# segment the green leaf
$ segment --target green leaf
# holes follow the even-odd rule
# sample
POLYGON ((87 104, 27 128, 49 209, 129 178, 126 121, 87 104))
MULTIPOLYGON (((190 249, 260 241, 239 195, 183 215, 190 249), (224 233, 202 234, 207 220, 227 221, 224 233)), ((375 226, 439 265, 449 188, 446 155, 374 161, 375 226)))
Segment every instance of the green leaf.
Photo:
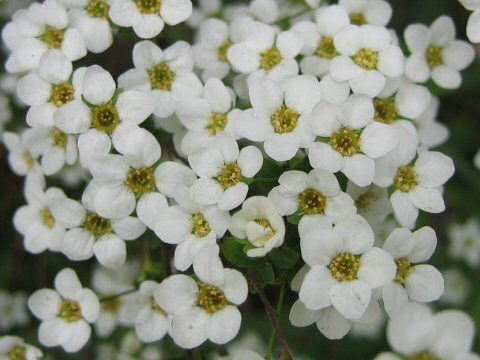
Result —
POLYGON ((299 258, 299 254, 295 250, 288 248, 279 248, 271 251, 268 256, 272 264, 277 267, 281 269, 289 269, 295 266, 299 258))
POLYGON ((227 237, 222 240, 220 246, 222 252, 226 259, 234 265, 245 268, 256 268, 261 267, 264 263, 264 258, 254 258, 248 257, 244 251, 245 243, 244 241, 231 237, 227 237))
POLYGON ((275 275, 273 267, 271 264, 269 264, 257 270, 258 273, 261 281, 266 284, 271 284, 275 282, 275 275))
POLYGON ((298 225, 302 217, 302 215, 297 212, 287 217, 287 222, 294 225, 298 225))

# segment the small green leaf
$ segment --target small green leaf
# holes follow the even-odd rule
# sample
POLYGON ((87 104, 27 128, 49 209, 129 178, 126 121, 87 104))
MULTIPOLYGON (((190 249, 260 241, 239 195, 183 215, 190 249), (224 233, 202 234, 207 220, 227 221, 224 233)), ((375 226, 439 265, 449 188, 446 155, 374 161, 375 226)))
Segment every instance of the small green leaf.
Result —
POLYGON ((302 217, 302 215, 297 212, 287 217, 287 222, 294 225, 298 225, 302 217))
POLYGON ((273 265, 281 269, 289 269, 293 267, 297 262, 299 258, 299 254, 295 250, 288 248, 279 248, 271 251, 268 256, 273 265))
POLYGON ((248 257, 244 251, 244 248, 246 245, 245 241, 231 237, 228 237, 223 239, 220 245, 221 250, 226 259, 234 265, 245 268, 256 268, 261 267, 264 263, 264 258, 254 258, 248 257))
POLYGON ((271 264, 265 265, 267 266, 262 267, 257 270, 260 278, 263 283, 267 284, 271 284, 275 282, 275 275, 273 267, 271 264))

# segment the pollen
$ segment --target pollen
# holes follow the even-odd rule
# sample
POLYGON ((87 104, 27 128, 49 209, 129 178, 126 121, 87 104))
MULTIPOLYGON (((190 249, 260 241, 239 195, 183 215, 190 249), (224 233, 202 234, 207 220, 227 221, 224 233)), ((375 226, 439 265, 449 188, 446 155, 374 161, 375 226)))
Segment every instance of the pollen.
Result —
POLYGON ((60 306, 60 308, 58 316, 62 318, 67 322, 75 322, 81 319, 81 308, 79 304, 75 301, 71 300, 63 300, 60 306))
POLYGON ((119 116, 116 108, 113 104, 105 103, 96 107, 92 112, 92 123, 93 127, 97 129, 106 133, 111 134, 116 127, 119 123, 119 116))
POLYGON ((441 360, 436 356, 431 354, 431 353, 430 353, 425 352, 413 355, 412 355, 406 358, 406 360, 441 360))
POLYGON ((233 44, 231 40, 230 39, 226 39, 225 41, 221 43, 219 47, 217 49, 217 56, 219 60, 223 62, 227 62, 227 52, 231 45, 233 44))
POLYGON ((360 137, 358 133, 348 128, 343 128, 331 134, 329 143, 333 149, 344 156, 348 156, 349 157, 354 155, 360 151, 360 137))
POLYGON ((62 45, 64 37, 64 30, 52 27, 47 27, 42 37, 41 37, 44 42, 46 43, 48 48, 53 49, 60 49, 62 45))
POLYGON ((85 229, 97 238, 98 238, 104 235, 112 232, 112 224, 110 219, 104 218, 93 212, 88 212, 84 221, 83 226, 85 229))
POLYGON ((95 18, 99 18, 108 19, 110 6, 109 5, 106 1, 102 0, 90 0, 88 4, 85 9, 90 16, 95 18))
POLYGON ((359 26, 366 24, 366 20, 363 14, 361 13, 351 13, 350 16, 350 20, 351 24, 353 24, 359 26))
POLYGON ((417 176, 415 171, 412 166, 403 166, 398 169, 394 178, 394 183, 395 188, 403 192, 408 192, 412 190, 417 184, 417 176))
POLYGON ((274 129, 275 133, 281 134, 286 133, 292 132, 295 128, 298 122, 299 114, 295 111, 289 108, 284 105, 277 109, 275 113, 271 117, 271 123, 274 129))
POLYGON ((27 359, 26 354, 26 348, 22 346, 18 345, 15 345, 8 351, 7 356, 6 358, 9 360, 25 360, 27 359))
POLYGON ((51 103, 57 107, 64 105, 70 102, 74 99, 74 86, 67 81, 62 83, 52 85, 50 100, 51 103))
POLYGON ((395 102, 394 98, 391 97, 387 98, 374 98, 374 106, 375 110, 374 119, 379 122, 386 124, 390 124, 398 118, 398 111, 395 102))
POLYGON ((223 291, 219 288, 213 285, 207 284, 203 284, 200 288, 197 297, 197 305, 205 310, 207 313, 212 314, 219 311, 223 309, 227 306, 227 300, 223 291))
POLYGON ((370 191, 366 192, 360 196, 358 198, 355 202, 356 207, 360 210, 365 210, 376 200, 376 196, 370 191))
POLYGON ((58 128, 54 127, 51 132, 50 135, 53 141, 54 146, 64 149, 66 148, 68 141, 68 136, 58 128))
POLYGON ((430 45, 427 49, 425 53, 426 61, 431 70, 443 64, 443 55, 442 48, 438 46, 434 45, 430 45))
POLYGON ((401 258, 396 260, 395 261, 397 267, 396 274, 394 281, 400 284, 404 285, 406 281, 406 280, 413 270, 413 269, 410 262, 405 258, 401 258))
POLYGON ((198 237, 204 237, 208 235, 211 231, 210 225, 209 224, 202 213, 197 213, 192 216, 192 234, 193 234, 198 237))
POLYGON ((152 14, 159 13, 161 6, 161 0, 135 0, 137 7, 141 13, 146 14, 152 14))
POLYGON ((360 50, 354 55, 352 59, 356 65, 357 64, 360 67, 366 70, 373 70, 377 68, 378 64, 379 56, 379 52, 364 48, 360 50))
POLYGON ((298 201, 299 207, 302 213, 308 215, 324 214, 326 206, 326 197, 320 192, 312 188, 308 188, 301 193, 299 195, 298 201))
POLYGON ((219 182, 221 186, 225 189, 229 188, 237 184, 241 179, 242 174, 240 168, 237 163, 227 163, 220 172, 215 179, 219 182))
POLYGON ((55 224, 55 220, 53 216, 48 208, 44 208, 39 211, 39 214, 41 222, 46 228, 51 229, 53 228, 55 224))
POLYGON ((282 56, 280 52, 276 47, 273 47, 265 51, 260 54, 260 66, 263 70, 268 71, 272 69, 276 66, 280 64, 282 60, 282 56))
POLYGON ((227 114, 223 113, 212 113, 209 118, 206 128, 210 135, 214 136, 217 132, 225 130, 227 124, 227 120, 228 120, 227 114))
POLYGON ((126 186, 133 192, 136 194, 143 194, 148 193, 154 190, 155 186, 155 179, 153 170, 149 167, 143 167, 138 169, 132 168, 129 172, 127 178, 125 182, 126 186))
POLYGON ((149 68, 148 72, 152 89, 155 89, 169 91, 172 89, 172 86, 176 76, 169 66, 165 63, 161 63, 149 68))
POLYGON ((334 45, 334 42, 333 37, 324 37, 318 42, 317 47, 315 53, 318 57, 322 58, 329 59, 329 60, 335 58, 338 54, 334 45))
POLYGON ((118 298, 113 298, 109 300, 108 301, 102 302, 102 307, 104 311, 109 313, 114 314, 118 313, 119 310, 122 304, 120 299, 118 298))
POLYGON ((333 258, 328 266, 329 269, 332 275, 336 280, 340 282, 345 281, 351 281, 357 279, 358 272, 360 265, 360 257, 347 252, 342 252, 333 258))

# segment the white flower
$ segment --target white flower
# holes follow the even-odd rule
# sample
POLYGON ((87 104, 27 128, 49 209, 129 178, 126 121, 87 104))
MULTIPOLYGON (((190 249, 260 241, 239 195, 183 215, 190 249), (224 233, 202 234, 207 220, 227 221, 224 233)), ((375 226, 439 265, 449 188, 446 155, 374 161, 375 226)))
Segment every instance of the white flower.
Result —
POLYGON ((109 11, 112 0, 73 0, 75 1, 63 0, 68 3, 72 2, 68 13, 71 19, 72 27, 77 29, 82 35, 85 41, 87 50, 94 53, 100 53, 108 49, 113 44, 113 36, 111 27, 109 21, 109 11))
POLYGON ((110 19, 118 26, 128 27, 132 27, 136 34, 140 37, 146 39, 156 37, 162 30, 165 23, 172 26, 180 23, 186 20, 192 13, 192 4, 191 0, 113 0, 109 12, 110 19))
POLYGON ((40 167, 37 161, 39 154, 34 154, 29 148, 25 136, 25 131, 20 136, 13 132, 3 132, 2 137, 3 143, 8 151, 8 162, 13 172, 20 176, 25 176, 31 173, 41 172, 40 167))
POLYGON ((318 136, 324 138, 322 142, 313 142, 308 151, 310 163, 314 168, 321 168, 333 173, 341 171, 355 184, 362 187, 370 185, 374 179, 375 171, 375 164, 374 160, 390 152, 398 144, 398 135, 394 128, 389 125, 374 121, 374 108, 371 98, 365 95, 351 95, 343 104, 339 105, 321 101, 312 109, 312 124, 313 132, 318 136))
POLYGON ((191 28, 197 29, 210 20, 209 18, 213 17, 222 10, 222 5, 221 0, 198 0, 197 5, 193 9, 192 15, 185 21, 191 28))
POLYGON ((321 92, 317 79, 309 75, 298 75, 285 80, 281 84, 266 78, 253 82, 249 88, 250 99, 253 108, 243 112, 235 123, 236 130, 238 134, 252 141, 262 142, 266 153, 275 160, 280 161, 290 160, 294 157, 300 148, 306 148, 314 141, 314 135, 311 129, 310 113, 315 104, 320 100, 321 92))
POLYGON ((446 310, 433 314, 429 308, 422 304, 411 302, 403 308, 398 315, 391 319, 387 327, 387 338, 390 345, 400 356, 390 353, 383 353, 377 356, 374 360, 396 360, 417 358, 447 360, 478 360, 480 357, 470 351, 474 338, 474 323, 468 315, 458 310, 446 310))
POLYGON ((25 326, 30 321, 27 306, 27 295, 23 292, 18 292, 12 293, 4 290, 0 290, 0 330, 4 332, 8 332, 11 328, 19 326, 25 326))
POLYGON ((284 172, 278 179, 279 186, 275 187, 269 192, 268 197, 275 205, 281 216, 296 214, 302 216, 299 226, 300 228, 306 222, 324 221, 334 223, 346 216, 355 214, 356 210, 353 201, 348 195, 341 191, 339 184, 335 176, 327 171, 320 169, 314 169, 307 174, 301 171, 293 170, 284 172), (324 220, 316 220, 315 217, 320 217, 324 220))
POLYGON ((467 36, 469 40, 473 43, 480 43, 480 2, 477 0, 459 0, 462 5, 468 10, 473 11, 473 12, 469 17, 466 30, 467 36))
POLYGON ((316 22, 303 21, 296 24, 290 29, 303 39, 303 47, 300 53, 305 56, 300 62, 300 68, 302 73, 317 76, 323 76, 329 72, 332 59, 338 56, 334 43, 333 38, 337 32, 350 23, 348 15, 344 9, 338 5, 333 5, 318 9, 315 15, 316 22))
POLYGON ((31 4, 28 9, 23 9, 16 12, 12 18, 12 22, 5 26, 2 32, 2 37, 7 46, 12 52, 7 61, 6 68, 8 72, 21 72, 36 68, 38 66, 41 56, 49 49, 59 49, 66 55, 69 60, 74 61, 79 59, 85 56, 87 52, 84 40, 78 30, 68 27, 69 23, 68 18, 67 11, 59 1, 53 0, 46 0, 42 4, 36 3, 31 4))
POLYGON ((185 271, 192 265, 197 255, 204 247, 215 244, 226 232, 230 218, 229 213, 220 209, 215 205, 208 206, 197 203, 190 195, 187 186, 180 185, 176 187, 174 199, 177 204, 163 209, 156 214, 157 220, 154 229, 158 237, 163 241, 170 244, 176 244, 174 259, 175 268, 180 271, 185 271))
POLYGON ((431 302, 439 299, 444 290, 444 282, 442 274, 433 266, 426 264, 419 264, 428 260, 434 252, 437 242, 437 238, 434 230, 427 226, 413 232, 403 228, 397 228, 389 235, 382 248, 389 253, 395 261, 397 268, 396 275, 393 281, 383 286, 382 291, 384 305, 387 313, 392 316, 407 303, 410 299, 419 302, 431 302))
MULTIPOLYGON (((68 228, 61 246, 61 251, 71 260, 77 261, 86 260, 95 255, 100 264, 109 268, 117 268, 125 263, 127 255, 125 240, 134 240, 141 236, 146 229, 144 224, 137 218, 128 216, 112 219, 100 216, 95 210, 95 198, 100 190, 99 185, 92 181, 85 189, 82 200, 82 204, 66 197, 57 199, 53 204, 51 208, 52 213, 59 223, 68 228)), ((163 206, 167 206, 165 200, 163 206)))
POLYGON ((89 289, 83 288, 75 272, 71 268, 66 268, 59 272, 55 278, 55 290, 49 289, 41 289, 32 294, 28 301, 29 308, 34 315, 41 320, 39 331, 39 341, 45 346, 49 347, 58 346, 62 346, 66 352, 77 352, 86 344, 91 334, 91 329, 88 323, 92 323, 96 321, 98 317, 100 308, 99 302, 95 294, 89 289))
POLYGON ((245 178, 249 179, 254 177, 261 167, 263 163, 263 157, 260 151, 254 146, 247 146, 239 151, 237 142, 228 134, 224 132, 219 132, 214 139, 214 147, 200 150, 189 155, 188 160, 191 167, 200 178, 194 182, 190 190, 191 197, 200 204, 209 205, 217 204, 221 210, 231 210, 240 205, 246 198, 248 191, 248 185, 242 181, 245 178))
POLYGON ((372 185, 365 187, 359 187, 350 181, 347 184, 347 194, 350 195, 354 202, 357 209, 357 213, 366 219, 368 223, 372 226, 383 223, 385 220, 393 211, 388 195, 387 189, 372 185))
POLYGON ((31 345, 25 343, 23 339, 19 337, 7 335, 0 337, 0 358, 5 359, 23 359, 34 360, 42 358, 43 356, 42 352, 37 348, 31 345))
POLYGON ((416 82, 426 82, 430 77, 438 86, 448 89, 457 89, 461 84, 461 76, 459 71, 465 69, 473 60, 475 55, 473 47, 465 41, 455 39, 456 33, 453 21, 449 16, 441 16, 433 22, 429 28, 422 24, 413 24, 408 26, 405 30, 404 35, 406 43, 411 53, 406 63, 405 74, 412 80, 416 82))
POLYGON ((364 25, 360 27, 355 25, 348 25, 334 35, 334 44, 339 56, 333 59, 330 66, 330 73, 333 79, 337 81, 348 81, 354 93, 366 94, 372 97, 377 96, 381 91, 385 85, 386 77, 397 77, 403 74, 403 69, 404 57, 400 48, 392 43, 392 39, 389 32, 386 28, 372 25, 364 25))
POLYGON ((454 173, 454 165, 452 160, 447 156, 439 152, 428 151, 420 154, 412 164, 412 158, 403 159, 400 163, 394 161, 381 164, 377 163, 376 168, 377 173, 375 179, 375 183, 382 187, 388 187, 393 185, 394 192, 390 196, 396 220, 403 226, 410 229, 414 227, 418 214, 419 209, 432 213, 439 213, 445 210, 445 206, 440 188, 454 173))
POLYGON ((419 116, 413 120, 417 128, 420 144, 429 149, 436 147, 444 143, 449 138, 449 128, 444 124, 437 121, 438 110, 440 106, 440 102, 438 98, 432 95, 430 102, 424 112, 419 116))
MULTIPOLYGON (((238 333, 241 323, 241 315, 236 306, 240 305, 246 300, 248 293, 248 285, 243 275, 236 270, 220 268, 212 272, 195 271, 199 282, 186 275, 173 275, 162 281, 155 291, 154 296, 156 303, 169 314, 173 315, 170 333, 176 344, 183 348, 192 348, 198 346, 208 339, 216 344, 225 344, 234 338, 238 333)), ((202 261, 205 265, 212 260, 208 255, 202 261)))
POLYGON ((462 306, 465 302, 470 293, 471 289, 470 283, 463 272, 458 268, 451 268, 442 271, 443 277, 444 277, 445 287, 444 293, 440 299, 441 302, 452 304, 458 307, 462 306))
POLYGON ((240 33, 240 41, 230 46, 227 51, 227 58, 234 69, 244 74, 254 74, 253 78, 262 77, 265 75, 274 80, 279 81, 289 75, 296 75, 298 72, 298 65, 294 58, 298 55, 302 47, 302 41, 296 34, 291 31, 285 31, 277 34, 273 27, 263 23, 246 18, 243 22, 239 29, 240 33))
POLYGON ((392 7, 388 2, 381 0, 339 0, 339 5, 343 7, 349 15, 351 23, 357 25, 370 24, 380 26, 386 26, 390 20, 392 15, 392 7))
POLYGON ((24 245, 26 250, 34 254, 38 254, 48 249, 51 251, 60 251, 62 242, 65 235, 65 227, 58 222, 52 214, 51 207, 58 199, 66 196, 60 188, 50 188, 45 191, 46 184, 43 176, 33 173, 26 178, 25 189, 25 194, 28 205, 21 206, 16 211, 13 218, 14 225, 17 231, 21 233, 24 237, 24 245))
POLYGON ((279 247, 283 244, 285 235, 285 224, 274 205, 268 198, 260 196, 254 196, 249 198, 243 203, 242 208, 232 216, 228 229, 233 236, 240 239, 246 239, 250 242, 251 247, 247 252, 248 257, 263 257, 274 248, 279 247))
POLYGON ((222 83, 219 79, 211 78, 205 82, 202 95, 197 97, 188 97, 181 100, 178 104, 178 108, 176 113, 180 121, 188 130, 181 142, 181 147, 184 154, 189 155, 203 147, 212 147, 214 143, 214 139, 216 134, 222 131, 227 132, 235 138, 236 136, 233 123, 234 117, 239 115, 240 111, 236 109, 232 109, 235 99, 233 92, 222 83))
POLYGON ((309 310, 317 310, 325 308, 331 305, 344 317, 348 319, 359 319, 366 312, 372 296, 372 290, 380 287, 392 280, 395 275, 395 263, 387 252, 373 246, 374 238, 373 231, 365 220, 359 216, 353 216, 340 221, 333 227, 325 224, 312 228, 301 236, 300 242, 302 257, 311 268, 305 277, 299 293, 300 300, 309 310))
POLYGON ((178 101, 186 97, 197 97, 201 96, 202 90, 202 85, 200 81, 193 72, 193 63, 191 46, 187 43, 183 41, 178 41, 166 49, 163 50, 151 41, 141 41, 135 45, 132 56, 135 68, 127 71, 119 77, 119 87, 126 89, 138 90, 149 93, 153 99, 155 105, 152 113, 161 118, 166 118, 172 115, 178 107, 178 101))
POLYGON ((448 253, 450 257, 459 260, 463 260, 473 268, 477 268, 480 264, 480 225, 477 219, 472 217, 463 224, 452 224, 448 229, 449 242, 448 253))

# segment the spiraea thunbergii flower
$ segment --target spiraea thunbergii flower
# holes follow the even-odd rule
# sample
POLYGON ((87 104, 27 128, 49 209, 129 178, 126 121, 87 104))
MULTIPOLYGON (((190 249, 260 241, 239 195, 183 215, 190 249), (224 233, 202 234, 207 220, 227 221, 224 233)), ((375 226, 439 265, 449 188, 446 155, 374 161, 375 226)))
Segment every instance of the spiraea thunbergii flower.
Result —
POLYGON ((24 341, 21 337, 7 335, 0 337, 0 358, 6 360, 15 359, 23 359, 34 360, 41 359, 43 356, 42 352, 37 348, 24 342, 24 341))

